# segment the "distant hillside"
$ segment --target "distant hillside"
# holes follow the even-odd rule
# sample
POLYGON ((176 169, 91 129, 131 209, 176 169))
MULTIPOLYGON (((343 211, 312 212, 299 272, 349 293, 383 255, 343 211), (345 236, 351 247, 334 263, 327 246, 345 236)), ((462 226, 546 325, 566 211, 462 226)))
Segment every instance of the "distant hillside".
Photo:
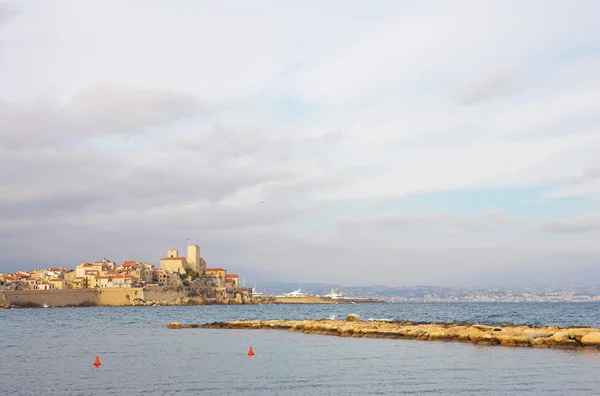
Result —
POLYGON ((533 285, 529 286, 506 288, 466 288, 427 286, 395 287, 379 286, 346 286, 335 284, 308 283, 272 282, 265 282, 257 286, 257 291, 270 295, 278 295, 290 292, 299 288, 306 293, 321 295, 328 294, 332 288, 350 297, 363 297, 383 299, 387 301, 448 301, 452 302, 467 301, 483 302, 490 301, 516 302, 523 301, 600 301, 600 285, 557 287, 533 285))

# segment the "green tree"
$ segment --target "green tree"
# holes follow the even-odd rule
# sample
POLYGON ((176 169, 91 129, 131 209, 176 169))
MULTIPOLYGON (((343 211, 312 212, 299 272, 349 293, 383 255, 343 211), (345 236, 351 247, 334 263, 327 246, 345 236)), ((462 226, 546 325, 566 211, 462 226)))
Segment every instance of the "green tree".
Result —
MULTIPOLYGON (((199 273, 195 271, 190 268, 186 268, 186 275, 193 280, 197 279, 199 277, 199 273)), ((182 279, 184 279, 183 277, 182 279)))

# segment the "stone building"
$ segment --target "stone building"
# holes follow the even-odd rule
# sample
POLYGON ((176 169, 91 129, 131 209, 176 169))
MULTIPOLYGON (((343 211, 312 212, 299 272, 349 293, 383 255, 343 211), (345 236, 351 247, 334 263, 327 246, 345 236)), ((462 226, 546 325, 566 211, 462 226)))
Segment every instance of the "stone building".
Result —
POLYGON ((214 277, 226 279, 226 270, 222 268, 206 268, 206 275, 212 276, 214 277))
POLYGON ((187 257, 180 257, 177 249, 169 249, 167 257, 160 260, 160 269, 172 272, 185 273, 187 268, 188 269, 195 271, 200 275, 205 275, 206 263, 200 256, 200 246, 193 244, 189 244, 188 247, 187 257))

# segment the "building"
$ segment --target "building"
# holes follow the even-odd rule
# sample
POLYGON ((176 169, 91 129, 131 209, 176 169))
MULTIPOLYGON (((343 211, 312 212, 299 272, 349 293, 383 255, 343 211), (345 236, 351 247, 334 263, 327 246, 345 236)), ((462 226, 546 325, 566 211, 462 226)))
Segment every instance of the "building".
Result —
POLYGON ((227 274, 226 273, 225 280, 226 287, 236 288, 240 287, 239 278, 238 274, 227 274))
POLYGON ((167 257, 160 260, 160 269, 181 274, 185 273, 187 269, 193 270, 200 275, 205 275, 206 263, 200 256, 200 246, 193 244, 189 244, 188 247, 187 257, 180 257, 177 249, 169 249, 168 252, 167 257))
POLYGON ((75 271, 75 277, 77 278, 81 278, 85 276, 86 271, 91 270, 93 269, 93 265, 91 263, 83 262, 76 266, 75 271))
POLYGON ((226 270, 222 268, 206 268, 206 272, 205 270, 206 275, 221 278, 226 278, 226 270))
POLYGON ((113 287, 118 288, 131 288, 133 284, 133 279, 132 275, 129 275, 122 274, 118 275, 115 275, 112 279, 113 287))
POLYGON ((48 281, 54 286, 54 289, 62 290, 67 288, 67 281, 63 278, 53 278, 48 281))
POLYGON ((140 284, 147 284, 153 282, 154 266, 150 264, 142 263, 137 263, 129 273, 133 276, 135 283, 140 284))
POLYGON ((169 249, 167 257, 160 260, 160 268, 165 271, 172 272, 176 272, 181 274, 185 273, 185 270, 187 262, 185 257, 179 257, 177 249, 169 249))
POLYGON ((179 275, 179 273, 173 272, 168 272, 164 270, 158 269, 154 269, 154 278, 153 282, 161 286, 178 286, 181 282, 179 275))

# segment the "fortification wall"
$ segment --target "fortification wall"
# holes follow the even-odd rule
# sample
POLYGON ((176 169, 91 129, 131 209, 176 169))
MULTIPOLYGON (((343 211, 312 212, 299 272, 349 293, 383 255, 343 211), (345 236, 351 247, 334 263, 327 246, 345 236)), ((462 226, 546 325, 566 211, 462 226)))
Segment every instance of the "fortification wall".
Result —
POLYGON ((108 306, 114 306, 133 305, 134 300, 137 299, 144 300, 144 290, 141 288, 109 288, 98 290, 97 299, 97 305, 108 306))
POLYGON ((191 298, 199 298, 207 302, 213 302, 220 303, 225 301, 227 296, 224 288, 209 286, 205 286, 201 283, 188 286, 167 287, 165 286, 149 286, 143 289, 144 301, 165 302, 173 301, 184 297, 191 298))
POLYGON ((149 301, 153 301, 157 302, 162 301, 171 301, 188 296, 183 286, 174 287, 160 286, 148 286, 143 289, 143 296, 144 300, 149 301))
POLYGON ((8 304, 6 297, 3 291, 0 291, 0 306, 3 306, 8 304))
POLYGON ((97 291, 92 289, 85 289, 81 290, 30 290, 8 291, 3 292, 9 305, 20 307, 40 307, 46 304, 50 307, 83 306, 92 306, 97 305, 97 291))
POLYGON ((201 303, 214 304, 236 304, 252 304, 251 288, 244 288, 226 289, 222 287, 206 286, 206 282, 199 282, 186 286, 171 287, 159 286, 150 286, 142 288, 89 289, 47 290, 25 290, 0 292, 0 306, 8 304, 18 307, 40 307, 46 305, 50 307, 85 306, 128 306, 141 301, 162 302, 170 303, 183 299, 193 299, 201 303))

